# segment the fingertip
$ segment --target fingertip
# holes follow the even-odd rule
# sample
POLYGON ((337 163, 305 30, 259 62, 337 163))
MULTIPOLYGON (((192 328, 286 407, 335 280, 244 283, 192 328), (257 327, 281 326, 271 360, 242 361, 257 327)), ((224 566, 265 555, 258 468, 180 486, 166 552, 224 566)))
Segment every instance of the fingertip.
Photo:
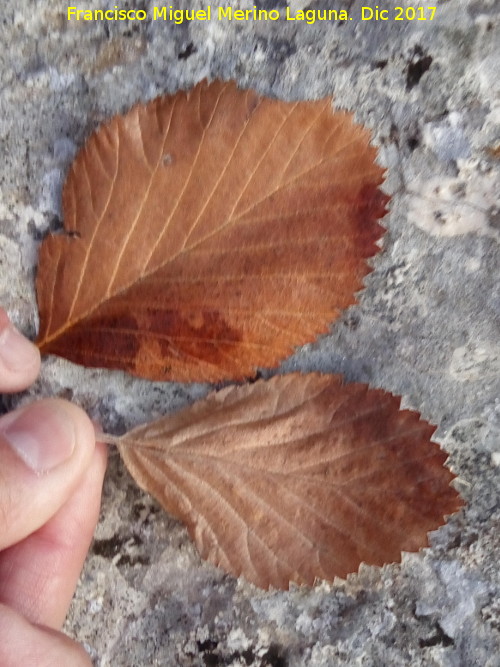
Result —
MULTIPOLYGON (((101 496, 106 466, 107 448, 101 443, 97 443, 92 454, 89 464, 70 496, 46 522, 20 542, 0 553, 0 603, 9 604, 33 623, 42 624, 56 629, 62 626, 99 518, 101 496)), ((37 502, 37 511, 41 505, 37 502)))
POLYGON ((50 404, 53 409, 64 411, 67 422, 72 424, 75 441, 74 454, 78 453, 88 464, 92 456, 96 446, 95 430, 92 421, 83 409, 73 403, 63 399, 49 399, 40 402, 50 404))
POLYGON ((105 443, 98 441, 96 443, 96 447, 95 447, 98 455, 102 460, 103 458, 104 463, 107 463, 108 453, 108 445, 105 443))
POLYGON ((40 370, 40 353, 37 347, 20 333, 11 323, 4 309, 0 308, 0 391, 6 392, 17 391, 24 389, 34 382, 40 370))
POLYGON ((100 442, 96 442, 92 461, 91 462, 90 467, 98 482, 101 487, 103 481, 105 472, 107 467, 108 457, 108 446, 104 443, 100 442))
POLYGON ((39 667, 47 667, 57 665, 71 665, 71 667, 91 667, 92 663, 90 658, 82 646, 78 644, 62 633, 51 629, 33 625, 26 620, 23 616, 7 606, 0 604, 0 664, 4 667, 12 667, 22 665, 35 665, 39 667))
POLYGON ((94 455, 98 457, 98 469, 103 473, 105 465, 105 449, 101 444, 96 451, 94 429, 91 421, 82 409, 67 401, 59 399, 46 399, 19 409, 0 418, 0 458, 3 483, 0 489, 0 548, 13 544, 40 527, 59 510, 78 486, 93 461, 94 455))
POLYGON ((46 399, 22 408, 6 415, 0 419, 0 436, 32 471, 38 474, 47 473, 73 459, 72 468, 76 470, 87 466, 95 446, 95 437, 92 423, 83 410, 73 404, 61 399, 46 399))

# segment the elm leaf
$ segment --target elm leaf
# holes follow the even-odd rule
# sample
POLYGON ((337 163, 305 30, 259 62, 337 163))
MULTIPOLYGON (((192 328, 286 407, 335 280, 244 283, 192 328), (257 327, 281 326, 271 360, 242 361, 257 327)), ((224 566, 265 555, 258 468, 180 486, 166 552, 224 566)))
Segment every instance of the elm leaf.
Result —
POLYGON ((40 324, 37 344, 42 352, 56 354, 86 366, 119 368, 153 380, 210 381, 251 376, 259 366, 274 366, 297 346, 315 339, 354 299, 369 269, 365 260, 376 253, 383 229, 376 221, 385 214, 388 197, 379 190, 384 170, 374 162, 376 153, 367 130, 353 122, 351 114, 332 110, 330 99, 307 102, 284 102, 239 89, 233 82, 202 82, 188 93, 182 91, 133 107, 126 115, 114 117, 91 136, 74 161, 63 189, 64 233, 47 237, 41 245, 37 284, 40 324))
POLYGON ((340 376, 311 373, 280 376, 239 387, 227 387, 184 410, 136 428, 121 437, 103 436, 107 441, 116 443, 127 467, 138 484, 153 495, 170 514, 184 521, 202 557, 236 576, 241 575, 258 586, 287 589, 290 582, 313 584, 316 578, 330 580, 357 571, 361 562, 376 565, 399 561, 401 551, 416 551, 427 545, 427 533, 442 525, 445 516, 459 509, 462 500, 450 484, 454 476, 444 465, 447 456, 431 438, 435 428, 421 419, 416 411, 400 410, 400 399, 386 392, 360 384, 343 384, 340 376))

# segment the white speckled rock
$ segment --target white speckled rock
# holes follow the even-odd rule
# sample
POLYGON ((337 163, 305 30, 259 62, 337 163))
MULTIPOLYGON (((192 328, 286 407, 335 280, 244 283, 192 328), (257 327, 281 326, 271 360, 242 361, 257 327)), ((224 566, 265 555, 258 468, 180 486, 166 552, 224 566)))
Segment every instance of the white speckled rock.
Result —
MULTIPOLYGON (((438 425, 437 437, 450 454, 467 507, 432 536, 432 548, 381 569, 365 567, 347 580, 284 592, 262 592, 201 562, 182 527, 135 487, 116 455, 111 456, 100 523, 66 625, 66 631, 84 643, 97 666, 204 665, 302 666, 359 665, 500 665, 499 500, 500 219, 499 92, 499 7, 494 0, 438 1, 434 21, 361 21, 359 0, 338 3, 353 19, 346 22, 218 21, 192 23, 67 21, 65 3, 7 0, 2 4, 0 90, 1 185, 0 206, 0 300, 25 332, 34 336, 37 325, 34 280, 38 244, 45 233, 60 226, 60 192, 64 176, 76 149, 102 120, 138 101, 194 84, 203 77, 235 78, 240 85, 289 100, 334 95, 337 105, 355 111, 357 120, 371 126, 387 175, 386 189, 393 196, 384 245, 357 306, 350 308, 322 339, 297 351, 281 368, 343 372, 349 380, 363 381, 404 396, 404 403, 438 425)), ((3 409, 40 396, 59 395, 71 398, 116 432, 189 403, 209 391, 207 386, 149 383, 115 372, 90 371, 50 357, 37 384, 23 396, 3 397, 3 409)), ((257 7, 285 9, 285 0, 256 0, 257 7)), ((155 2, 139 0, 126 5, 151 12, 155 2)), ((88 0, 84 8, 106 8, 114 3, 88 0)), ((331 3, 319 0, 308 6, 321 10, 331 3)), ((232 7, 253 7, 243 0, 232 7)), ((293 11, 309 5, 299 0, 293 11)))

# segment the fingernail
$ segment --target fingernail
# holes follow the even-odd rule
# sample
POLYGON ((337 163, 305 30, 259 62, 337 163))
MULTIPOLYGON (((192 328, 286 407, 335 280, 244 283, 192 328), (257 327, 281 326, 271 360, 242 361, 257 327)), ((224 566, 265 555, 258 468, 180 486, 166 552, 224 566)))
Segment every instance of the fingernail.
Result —
POLYGON ((17 372, 33 366, 37 361, 39 353, 36 347, 11 325, 9 325, 0 333, 0 359, 4 366, 9 370, 17 372))
POLYGON ((63 409, 53 404, 48 405, 42 403, 29 406, 7 415, 0 420, 0 433, 4 439, 29 468, 38 473, 48 472, 69 459, 73 452, 75 445, 75 432, 72 421, 63 409))

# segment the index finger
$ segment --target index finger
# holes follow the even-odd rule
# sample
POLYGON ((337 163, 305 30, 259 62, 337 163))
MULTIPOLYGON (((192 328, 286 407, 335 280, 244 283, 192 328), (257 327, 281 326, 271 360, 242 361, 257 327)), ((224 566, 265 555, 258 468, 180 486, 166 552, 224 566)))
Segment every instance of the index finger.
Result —
POLYGON ((0 392, 14 392, 23 390, 33 383, 40 371, 40 353, 36 346, 23 336, 11 323, 5 310, 0 307, 0 392))

